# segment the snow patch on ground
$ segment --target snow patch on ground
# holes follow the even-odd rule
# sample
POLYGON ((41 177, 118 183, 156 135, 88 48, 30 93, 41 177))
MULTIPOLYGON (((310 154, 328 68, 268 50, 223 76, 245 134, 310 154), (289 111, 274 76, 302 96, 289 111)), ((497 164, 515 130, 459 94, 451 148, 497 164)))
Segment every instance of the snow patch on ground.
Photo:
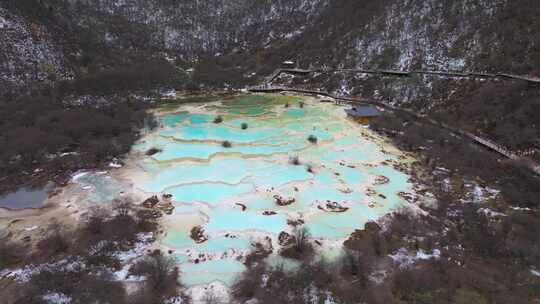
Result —
POLYGON ((76 172, 76 173, 72 175, 72 180, 76 181, 77 180, 82 177, 90 173, 86 171, 80 171, 76 172))
POLYGON ((515 207, 511 207, 512 210, 519 211, 532 211, 532 209, 531 208, 521 207, 513 206, 515 207))
POLYGON ((62 293, 51 293, 42 297, 42 299, 46 302, 44 303, 53 304, 70 304, 72 301, 71 297, 68 296, 62 293))
POLYGON ((4 18, 0 16, 0 29, 5 29, 10 27, 10 25, 9 21, 4 18))
POLYGON ((5 277, 13 279, 17 281, 24 282, 28 282, 32 276, 43 271, 49 270, 53 270, 74 271, 77 269, 85 268, 83 262, 79 258, 69 259, 71 260, 66 259, 59 261, 55 263, 50 263, 38 265, 31 264, 19 269, 11 270, 6 270, 0 273, 0 277, 5 277))
MULTIPOLYGON (((11 270, 5 270, 0 272, 0 278, 7 277, 22 282, 28 282, 32 276, 43 271, 49 270, 78 271, 86 267, 81 257, 72 257, 68 259, 67 258, 57 262, 38 265, 31 264, 19 269, 11 270)), ((145 251, 153 238, 153 233, 141 233, 137 235, 138 241, 133 248, 127 251, 120 251, 112 254, 119 259, 123 266, 122 269, 113 273, 116 280, 123 281, 138 282, 145 279, 142 277, 129 276, 129 269, 135 260, 143 256, 145 251)), ((100 248, 107 244, 103 242, 94 247, 93 249, 96 253, 99 252, 100 248)))
POLYGON ((30 232, 28 231, 33 231, 39 228, 39 226, 35 225, 37 226, 35 226, 24 228, 24 231, 30 232))
POLYGON ((115 253, 115 257, 120 260, 123 265, 122 269, 113 273, 114 277, 119 281, 139 282, 144 280, 144 277, 138 276, 129 275, 129 271, 134 261, 135 261, 144 255, 146 248, 147 250, 148 245, 153 237, 152 233, 143 234, 145 233, 141 233, 137 235, 138 241, 131 250, 125 251, 115 253))
POLYGON ((439 259, 441 253, 439 249, 435 249, 430 253, 425 252, 421 249, 414 255, 410 255, 406 248, 401 248, 394 254, 388 256, 401 268, 406 268, 411 266, 417 261, 422 260, 439 259))
POLYGON ((214 282, 207 285, 200 285, 194 286, 188 289, 187 293, 191 298, 193 303, 203 303, 207 300, 210 295, 214 298, 218 300, 218 303, 229 303, 230 301, 229 288, 224 284, 220 282, 214 282))
POLYGON ((109 167, 114 168, 119 168, 123 167, 123 165, 117 162, 110 162, 109 165, 109 167))
POLYGON ((181 304, 183 303, 183 299, 180 297, 174 297, 169 299, 164 302, 166 304, 181 304))
POLYGON ((488 208, 481 208, 476 212, 481 213, 488 217, 506 217, 507 215, 503 213, 497 212, 488 208))
POLYGON ((480 202, 487 198, 488 199, 495 199, 500 192, 501 191, 487 187, 481 187, 477 185, 474 187, 473 194, 473 202, 480 202))

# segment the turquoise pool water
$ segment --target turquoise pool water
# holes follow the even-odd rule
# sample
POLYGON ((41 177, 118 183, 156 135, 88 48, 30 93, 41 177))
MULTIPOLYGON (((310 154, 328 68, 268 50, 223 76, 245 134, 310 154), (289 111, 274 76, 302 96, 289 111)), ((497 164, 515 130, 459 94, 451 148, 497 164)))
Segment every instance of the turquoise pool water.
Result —
MULTIPOLYGON (((141 155, 137 162, 138 170, 132 180, 135 187, 147 195, 171 193, 176 209, 172 215, 166 217, 163 246, 176 252, 183 275, 184 283, 190 286, 218 281, 230 284, 238 273, 244 270, 241 258, 253 248, 252 243, 270 239, 276 252, 279 247, 276 240, 281 231, 291 232, 288 220, 302 218, 314 238, 326 241, 342 241, 370 220, 374 220, 401 206, 404 202, 396 193, 410 190, 408 176, 381 162, 391 159, 396 160, 396 156, 383 153, 380 144, 368 139, 369 131, 346 118, 343 108, 327 104, 308 102, 301 108, 299 98, 276 95, 246 95, 202 107, 184 106, 160 116, 161 128, 145 136, 133 149, 141 155), (198 244, 189 237, 193 226, 202 226, 208 239, 205 243, 198 244), (319 209, 328 202, 336 202, 350 209, 342 213, 334 213, 319 209), (296 199, 292 205, 278 206, 273 199, 275 195, 296 199), (374 181, 380 174, 390 179, 387 184, 378 185, 374 181), (154 147, 162 151, 147 157, 144 152, 154 147), (310 143, 307 139, 311 135, 318 137, 317 145, 310 143), (225 120, 219 124, 213 123, 214 118, 219 115, 225 120), (368 187, 381 195, 367 196, 368 187), (232 145, 229 149, 222 146, 222 141, 229 141, 232 145), (299 158, 299 164, 293 164, 290 159, 299 158), (194 258, 202 256, 203 260, 194 262, 194 258), (241 127, 245 122, 247 129, 241 127)), ((79 182, 91 184, 102 192, 102 198, 106 198, 118 191, 114 183, 97 182, 93 175, 79 177, 79 182)), ((275 256, 271 256, 270 261, 280 260, 275 256)))

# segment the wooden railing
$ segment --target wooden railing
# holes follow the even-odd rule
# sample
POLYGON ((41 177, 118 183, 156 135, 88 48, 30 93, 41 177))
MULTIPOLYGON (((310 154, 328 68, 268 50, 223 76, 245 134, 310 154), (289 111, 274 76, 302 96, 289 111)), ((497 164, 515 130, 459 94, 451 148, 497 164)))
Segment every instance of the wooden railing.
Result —
POLYGON ((348 73, 375 74, 405 77, 409 77, 415 75, 431 75, 448 77, 471 78, 479 78, 486 79, 490 78, 495 79, 510 79, 528 82, 534 84, 540 84, 540 78, 527 76, 504 73, 493 73, 471 72, 442 71, 430 70, 413 70, 409 71, 393 70, 349 69, 334 69, 328 68, 306 69, 297 68, 293 69, 284 69, 280 68, 275 70, 269 77, 267 77, 265 82, 270 83, 283 73, 296 74, 323 73, 333 73, 337 72, 348 73))

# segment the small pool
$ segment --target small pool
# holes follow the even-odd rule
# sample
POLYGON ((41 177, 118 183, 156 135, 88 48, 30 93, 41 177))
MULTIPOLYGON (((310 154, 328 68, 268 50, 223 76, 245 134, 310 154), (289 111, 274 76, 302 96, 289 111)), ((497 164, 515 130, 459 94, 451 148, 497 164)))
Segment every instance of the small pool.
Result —
POLYGON ((20 209, 41 208, 43 204, 48 197, 49 192, 51 187, 49 185, 44 187, 35 189, 30 187, 23 187, 16 191, 5 195, 0 197, 0 207, 10 209, 20 209))

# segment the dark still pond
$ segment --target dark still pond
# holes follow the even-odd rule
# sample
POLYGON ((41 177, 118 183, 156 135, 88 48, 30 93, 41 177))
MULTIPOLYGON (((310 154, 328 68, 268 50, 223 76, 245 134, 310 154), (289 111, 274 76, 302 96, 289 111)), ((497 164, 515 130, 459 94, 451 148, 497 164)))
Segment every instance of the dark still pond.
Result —
POLYGON ((16 209, 35 208, 41 208, 48 195, 49 187, 46 187, 40 188, 34 188, 24 187, 15 192, 9 193, 3 196, 0 196, 0 208, 16 209))

